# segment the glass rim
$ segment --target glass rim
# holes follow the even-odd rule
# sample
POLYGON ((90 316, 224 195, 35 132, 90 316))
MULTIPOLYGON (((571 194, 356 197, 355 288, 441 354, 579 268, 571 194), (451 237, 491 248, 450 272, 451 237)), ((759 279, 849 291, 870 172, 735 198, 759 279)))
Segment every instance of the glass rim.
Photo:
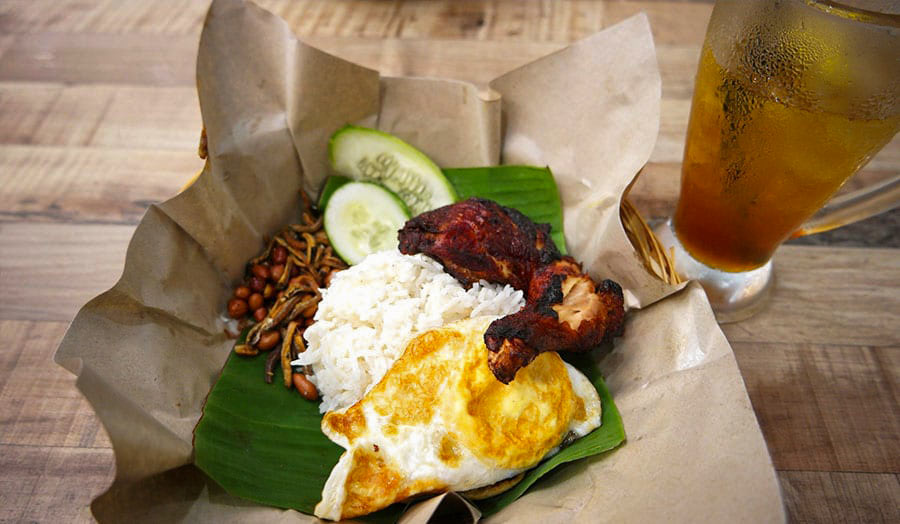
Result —
POLYGON ((900 28, 900 14, 895 14, 868 10, 852 6, 833 0, 803 0, 805 4, 829 15, 840 17, 852 22, 858 22, 900 28))

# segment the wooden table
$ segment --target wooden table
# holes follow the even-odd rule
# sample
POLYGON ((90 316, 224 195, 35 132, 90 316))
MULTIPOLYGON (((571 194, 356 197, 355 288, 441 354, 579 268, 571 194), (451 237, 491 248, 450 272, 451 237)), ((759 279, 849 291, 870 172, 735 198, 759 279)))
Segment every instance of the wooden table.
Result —
MULTIPOLYGON (((5 0, 0 6, 0 337, 6 343, 0 351, 0 521, 90 520, 86 505, 109 485, 115 472, 110 444, 95 415, 74 386, 74 378, 49 360, 80 304, 114 284, 120 273, 128 240, 147 204, 171 197, 203 164, 196 154, 200 117, 194 85, 195 50, 207 2, 186 0, 93 2, 52 0, 5 0)), ((777 286, 768 310, 746 322, 726 326, 781 481, 788 512, 797 521, 900 521, 900 256, 895 248, 785 246, 776 258, 777 286)), ((259 3, 285 17, 301 37, 322 48, 389 74, 436 75, 482 82, 644 9, 654 29, 663 81, 662 129, 650 163, 632 194, 646 216, 665 216, 674 203, 694 72, 712 2, 642 1, 591 1, 342 2, 270 0, 259 3)), ((867 182, 898 172, 900 145, 895 139, 858 178, 867 182)), ((896 247, 898 233, 896 213, 868 228, 896 247)))

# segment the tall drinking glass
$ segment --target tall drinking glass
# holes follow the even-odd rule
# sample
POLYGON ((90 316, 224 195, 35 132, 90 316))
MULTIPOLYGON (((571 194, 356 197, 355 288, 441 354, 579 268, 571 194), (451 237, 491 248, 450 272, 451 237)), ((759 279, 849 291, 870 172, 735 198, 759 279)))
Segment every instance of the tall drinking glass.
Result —
POLYGON ((823 206, 839 188, 900 130, 900 6, 900 2, 868 2, 881 11, 869 11, 823 0, 718 0, 712 13, 698 68, 682 169, 681 193, 673 218, 657 232, 664 244, 673 247, 678 273, 702 282, 720 321, 727 322, 749 317, 760 308, 773 282, 771 259, 778 246, 794 233, 829 229, 894 207, 900 198, 900 177, 823 206))

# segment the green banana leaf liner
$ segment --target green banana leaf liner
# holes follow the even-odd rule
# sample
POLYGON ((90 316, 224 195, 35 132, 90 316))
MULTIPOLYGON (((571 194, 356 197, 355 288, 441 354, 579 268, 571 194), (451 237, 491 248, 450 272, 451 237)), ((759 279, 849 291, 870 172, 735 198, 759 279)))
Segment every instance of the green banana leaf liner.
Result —
MULTIPOLYGON (((261 356, 246 358, 232 353, 205 404, 202 417, 195 431, 195 464, 230 493, 262 504, 293 509, 312 515, 331 470, 344 450, 329 440, 320 430, 322 416, 318 410, 318 403, 308 401, 279 383, 267 384, 263 381, 265 358, 261 356)), ((475 196, 494 200, 505 206, 516 208, 538 223, 550 223, 552 237, 563 253, 565 246, 562 230, 562 213, 558 191, 550 169, 525 166, 501 166, 478 168, 446 169, 445 173, 462 199, 475 196)), ((525 474, 524 478, 511 489, 491 498, 474 502, 483 515, 490 515, 513 502, 541 478, 559 465, 608 451, 623 443, 625 435, 621 418, 594 359, 587 354, 567 359, 590 379, 600 395, 602 406, 602 425, 590 434, 576 441, 525 474)), ((397 504, 366 518, 378 522, 395 522, 406 506, 397 504)))

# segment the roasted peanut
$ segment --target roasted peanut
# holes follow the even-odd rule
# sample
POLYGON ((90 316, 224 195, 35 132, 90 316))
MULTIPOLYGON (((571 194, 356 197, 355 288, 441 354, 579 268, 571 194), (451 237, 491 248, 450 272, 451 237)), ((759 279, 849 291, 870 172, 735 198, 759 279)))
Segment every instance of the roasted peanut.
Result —
POLYGON ((301 395, 308 400, 316 400, 318 397, 318 392, 314 384, 310 381, 301 373, 293 373, 292 379, 294 386, 301 395))
POLYGON ((282 246, 275 246, 272 251, 271 257, 272 263, 278 265, 282 265, 286 262, 287 258, 287 250, 282 246))
POLYGON ((270 276, 270 272, 269 268, 260 264, 255 264, 251 269, 253 275, 263 280, 267 280, 270 276))
POLYGON ((270 271, 271 275, 271 279, 274 281, 278 281, 284 273, 285 265, 283 264, 279 264, 272 266, 270 271))
POLYGON ((306 399, 315 400, 320 396, 317 387, 302 373, 294 373, 289 362, 306 349, 303 333, 313 323, 321 296, 318 289, 331 283, 334 272, 347 267, 339 260, 329 244, 327 234, 322 230, 323 218, 313 216, 308 197, 301 193, 306 205, 302 223, 289 226, 272 239, 267 239, 267 246, 264 251, 249 261, 244 283, 235 287, 232 299, 228 304, 228 313, 239 320, 239 330, 252 325, 248 334, 248 344, 237 347, 234 352, 251 355, 281 346, 281 351, 272 351, 266 360, 265 381, 271 384, 274 374, 274 367, 280 360, 285 387, 295 387, 306 399))
POLYGON ((238 319, 244 317, 247 313, 249 309, 247 302, 238 298, 234 298, 228 301, 227 310, 228 314, 231 318, 238 319))
POLYGON ((247 302, 251 311, 255 311, 260 308, 264 306, 264 298, 262 294, 258 293, 253 293, 249 298, 247 302))
POLYGON ((266 317, 268 312, 265 307, 261 307, 254 310, 253 315, 254 320, 258 322, 262 322, 266 317))
POLYGON ((281 338, 281 333, 277 330, 273 330, 271 331, 267 331, 262 334, 256 346, 261 350, 269 350, 275 347, 279 342, 281 338))
POLYGON ((259 278, 254 276, 249 279, 249 286, 252 291, 258 292, 262 292, 265 286, 265 280, 259 278))

